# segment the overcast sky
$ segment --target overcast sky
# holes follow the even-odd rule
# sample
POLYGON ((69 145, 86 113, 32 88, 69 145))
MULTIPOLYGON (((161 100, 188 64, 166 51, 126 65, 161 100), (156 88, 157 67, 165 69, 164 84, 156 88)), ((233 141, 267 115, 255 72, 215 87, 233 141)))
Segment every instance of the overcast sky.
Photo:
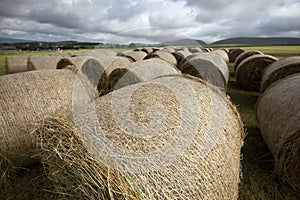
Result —
POLYGON ((199 39, 208 42, 213 42, 217 40, 232 37, 255 36, 267 36, 300 37, 300 0, 151 0, 38 0, 0 0, 0 37, 11 37, 15 38, 54 41, 66 40, 89 41, 96 41, 108 43, 153 42, 159 42, 185 38, 199 39))

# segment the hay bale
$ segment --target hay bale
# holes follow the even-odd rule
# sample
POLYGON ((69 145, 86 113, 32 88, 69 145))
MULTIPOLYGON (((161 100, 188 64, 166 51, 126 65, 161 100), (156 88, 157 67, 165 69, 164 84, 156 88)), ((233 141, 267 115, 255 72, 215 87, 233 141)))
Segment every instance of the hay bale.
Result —
POLYGON ((229 62, 229 57, 227 52, 225 51, 227 50, 221 49, 216 49, 218 50, 214 50, 210 52, 213 53, 219 56, 228 64, 229 62))
POLYGON ((239 48, 233 48, 235 49, 230 49, 228 54, 229 58, 229 62, 234 63, 236 59, 241 53, 245 52, 243 49, 239 48))
POLYGON ((105 72, 104 70, 105 75, 101 77, 99 83, 98 87, 99 95, 101 96, 111 91, 107 88, 109 88, 109 82, 108 78, 112 72, 116 69, 125 68, 130 64, 133 62, 129 59, 125 57, 121 57, 117 56, 115 57, 111 57, 107 59, 99 60, 100 64, 105 67, 105 72), (101 91, 100 89, 101 87, 101 91))
POLYGON ((107 81, 107 77, 105 73, 104 72, 106 68, 106 66, 102 64, 98 60, 93 57, 89 56, 78 56, 76 57, 64 58, 59 61, 57 65, 57 69, 64 69, 69 66, 73 66, 75 69, 75 71, 81 71, 87 78, 92 85, 93 87, 97 88, 99 93, 102 93, 104 89, 102 83, 107 81))
POLYGON ((39 55, 41 56, 30 56, 28 60, 28 69, 31 70, 42 70, 57 69, 57 65, 62 58, 63 60, 63 56, 44 55, 43 55, 39 55))
POLYGON ((153 48, 151 47, 145 47, 140 50, 143 51, 147 54, 149 54, 153 52, 153 48))
POLYGON ((171 53, 175 52, 175 49, 172 47, 164 47, 164 48, 156 50, 157 51, 163 51, 171 53))
POLYGON ((237 111, 228 99, 222 93, 198 79, 175 76, 169 76, 156 79, 150 82, 133 85, 121 89, 95 100, 95 109, 96 119, 92 118, 89 109, 83 111, 82 115, 78 113, 79 124, 83 121, 87 129, 76 128, 72 123, 60 118, 45 119, 33 134, 41 150, 41 156, 47 173, 51 180, 55 180, 57 193, 72 198, 76 197, 80 199, 236 199, 238 195, 238 189, 240 166, 240 152, 244 135, 242 123, 237 111), (132 132, 136 125, 146 130, 139 135, 132 132), (90 127, 95 128, 94 122, 98 123, 98 129, 94 133, 87 131, 90 127), (123 108, 130 102, 130 108, 120 109, 115 113, 114 107, 123 108), (119 123, 120 121, 129 122, 125 130, 119 123), (183 97, 177 94, 184 92, 183 97), (100 126, 103 132, 98 132, 100 126), (161 117, 161 110, 165 111, 161 117))
POLYGON ((181 65, 181 71, 182 73, 191 75, 202 79, 209 83, 221 88, 224 92, 225 91, 229 76, 229 75, 229 71, 228 71, 224 73, 228 73, 228 75, 224 76, 219 65, 215 60, 219 60, 220 63, 221 61, 221 65, 224 65, 223 68, 227 67, 227 66, 224 60, 223 60, 219 57, 209 53, 205 53, 205 55, 203 55, 204 53, 198 55, 193 57, 181 65))
POLYGON ((235 74, 236 80, 240 88, 247 90, 255 91, 259 91, 260 89, 260 85, 262 76, 266 68, 272 64, 273 63, 277 61, 277 58, 274 57, 269 55, 262 55, 258 54, 249 57, 241 62, 237 68, 235 72, 235 74))
POLYGON ((152 53, 147 55, 144 59, 159 58, 169 63, 174 66, 177 66, 177 61, 175 57, 172 53, 166 51, 160 50, 161 51, 156 51, 152 53))
POLYGON ((58 113, 69 114, 72 107, 72 97, 73 85, 75 78, 75 74, 69 70, 43 70, 41 71, 33 71, 9 75, 3 76, 0 77, 0 131, 0 148, 2 152, 0 154, 0 162, 6 159, 10 160, 14 166, 27 166, 37 161, 30 156, 36 154, 34 146, 31 141, 30 133, 33 129, 35 123, 44 117, 58 113))
POLYGON ((236 69, 241 62, 247 58, 253 55, 262 54, 263 54, 262 52, 254 50, 250 51, 249 51, 241 53, 235 60, 234 65, 234 71, 236 71, 236 69))
POLYGON ((299 123, 300 119, 300 105, 299 101, 300 97, 300 73, 289 76, 279 81, 271 86, 260 95, 257 105, 257 117, 259 122, 262 135, 265 142, 274 156, 275 160, 275 171, 283 180, 287 182, 293 187, 298 190, 300 189, 300 170, 299 166, 300 160, 300 127, 299 123))
POLYGON ((275 62, 266 69, 262 77, 261 85, 260 90, 262 92, 273 83, 287 76, 300 72, 300 56, 297 56, 293 57, 288 57, 275 62))
POLYGON ((187 49, 192 53, 200 53, 204 52, 202 48, 198 47, 191 47, 187 49))
POLYGON ((28 71, 28 60, 29 56, 27 55, 22 55, 20 56, 6 56, 5 59, 5 64, 6 74, 10 74, 22 72, 28 71))
POLYGON ((129 58, 129 60, 130 58, 132 62, 135 62, 143 60, 147 55, 148 54, 143 51, 128 51, 126 52, 125 52, 118 54, 117 55, 129 58))
POLYGON ((181 64, 184 59, 188 56, 192 54, 193 53, 188 52, 190 51, 184 50, 178 50, 180 51, 176 51, 171 54, 175 57, 175 58, 177 61, 177 66, 181 64))
POLYGON ((144 60, 132 63, 128 65, 121 68, 117 68, 115 69, 109 74, 107 84, 107 91, 112 91, 123 87, 141 82, 147 81, 151 80, 160 76, 174 74, 180 74, 179 70, 169 63, 163 60, 156 58, 152 58, 150 59, 144 60))

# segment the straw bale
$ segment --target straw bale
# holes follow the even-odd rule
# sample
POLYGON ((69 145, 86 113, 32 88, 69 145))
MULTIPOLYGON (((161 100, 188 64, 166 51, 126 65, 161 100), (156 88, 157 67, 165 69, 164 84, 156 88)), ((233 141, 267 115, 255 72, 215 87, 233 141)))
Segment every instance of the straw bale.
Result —
POLYGON ((257 105, 257 116, 260 126, 261 133, 265 142, 274 156, 275 160, 275 171, 283 180, 287 182, 293 187, 298 190, 300 189, 300 167, 299 169, 300 158, 300 114, 300 72, 280 80, 269 87, 259 97, 257 105))

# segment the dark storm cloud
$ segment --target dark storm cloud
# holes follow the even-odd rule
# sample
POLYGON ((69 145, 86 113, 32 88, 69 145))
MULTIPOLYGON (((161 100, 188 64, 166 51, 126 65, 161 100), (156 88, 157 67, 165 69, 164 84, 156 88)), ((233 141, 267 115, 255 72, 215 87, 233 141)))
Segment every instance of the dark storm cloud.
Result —
POLYGON ((62 40, 66 39, 87 40, 115 41, 127 43, 137 40, 146 41, 165 41, 169 39, 185 37, 201 39, 209 42, 230 37, 245 36, 285 36, 300 37, 300 29, 298 24, 300 24, 300 4, 299 0, 254 0, 250 1, 246 0, 213 0, 209 1, 203 0, 144 0, 140 1, 136 0, 54 0, 50 1, 42 0, 38 1, 34 0, 0 0, 0 36, 47 40, 62 40))

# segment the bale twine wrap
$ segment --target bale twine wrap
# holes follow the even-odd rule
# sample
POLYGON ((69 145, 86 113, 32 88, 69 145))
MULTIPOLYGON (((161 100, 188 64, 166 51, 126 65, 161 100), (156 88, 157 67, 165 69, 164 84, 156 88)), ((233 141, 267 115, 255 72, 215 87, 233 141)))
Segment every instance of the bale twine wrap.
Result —
POLYGON ((299 125, 300 117, 300 105, 299 101, 300 97, 300 73, 289 76, 277 82, 272 85, 262 93, 258 100, 257 107, 257 117, 259 122, 262 135, 265 142, 271 151, 275 158, 275 172, 285 181, 298 190, 300 189, 300 170, 299 166, 300 160, 300 123, 299 125))
POLYGON ((63 56, 53 55, 42 55, 40 56, 30 56, 28 60, 28 69, 31 70, 42 70, 57 69, 57 64, 58 64, 60 60, 64 58, 63 56))
POLYGON ((5 59, 5 64, 6 74, 10 74, 22 72, 28 71, 28 60, 29 56, 27 55, 21 55, 19 56, 6 56, 5 59))
POLYGON ((140 61, 144 59, 147 55, 148 54, 143 51, 127 51, 129 52, 124 52, 116 55, 126 57, 130 59, 131 59, 132 62, 140 61))
POLYGON ((229 58, 229 62, 234 63, 236 59, 241 53, 245 52, 243 49, 239 48, 235 48, 233 49, 229 49, 229 53, 228 54, 229 58))
POLYGON ((192 75, 202 79, 208 82, 225 90, 229 79, 229 70, 224 60, 218 56, 210 52, 208 53, 202 53, 192 57, 191 58, 187 57, 187 61, 183 64, 181 66, 181 72, 183 73, 192 75))
POLYGON ((49 177, 56 182, 56 189, 58 194, 84 199, 237 199, 240 167, 240 151, 244 135, 242 123, 238 113, 231 103, 220 91, 198 79, 189 77, 170 76, 159 78, 149 82, 129 86, 115 91, 95 100, 95 110, 96 120, 91 115, 91 110, 86 106, 83 112, 77 116, 79 120, 76 124, 84 124, 85 128, 76 128, 69 122, 56 118, 45 119, 33 134, 38 144, 41 148, 41 157, 49 177), (143 130, 140 134, 134 131, 136 126, 143 130), (99 129, 91 134, 89 127, 99 129), (187 92, 182 96, 176 96, 183 91, 187 92), (220 112, 223 114, 224 119, 220 121, 220 112))
POLYGON ((300 72, 300 56, 297 56, 293 57, 288 57, 275 62, 266 69, 262 77, 261 85, 260 90, 262 92, 273 83, 283 78, 293 74, 298 73, 300 72))
POLYGON ((242 61, 237 68, 235 72, 235 74, 236 80, 240 88, 247 90, 254 91, 259 91, 260 89, 261 79, 265 69, 273 63, 277 61, 277 58, 274 57, 269 55, 262 55, 258 54, 249 57, 242 61))
POLYGON ((163 60, 156 58, 152 58, 150 59, 144 60, 132 63, 128 65, 121 68, 117 68, 115 69, 109 74, 107 84, 107 91, 112 91, 129 85, 151 80, 160 76, 174 74, 180 74, 179 70, 169 63, 163 60))
POLYGON ((186 50, 178 50, 180 51, 176 51, 171 54, 175 57, 175 58, 177 61, 177 68, 179 64, 180 65, 184 59, 188 56, 192 54, 192 53, 186 50))
POLYGON ((0 148, 2 152, 0 154, 0 160, 8 159, 16 166, 26 166, 31 164, 36 161, 31 157, 35 152, 34 146, 31 141, 30 132, 34 129, 34 124, 45 116, 52 115, 56 113, 68 115, 71 109, 73 84, 75 76, 73 72, 69 70, 44 70, 42 71, 33 71, 9 75, 0 77, 0 101, 1 105, 0 110, 0 148))
POLYGON ((177 66, 177 61, 175 57, 172 53, 166 51, 160 50, 162 51, 157 51, 147 55, 144 59, 159 58, 169 63, 174 66, 177 66))
POLYGON ((259 51, 255 50, 251 51, 249 51, 241 53, 235 60, 234 65, 234 70, 235 72, 237 68, 240 63, 247 58, 253 55, 261 54, 262 55, 263 53, 259 51))

